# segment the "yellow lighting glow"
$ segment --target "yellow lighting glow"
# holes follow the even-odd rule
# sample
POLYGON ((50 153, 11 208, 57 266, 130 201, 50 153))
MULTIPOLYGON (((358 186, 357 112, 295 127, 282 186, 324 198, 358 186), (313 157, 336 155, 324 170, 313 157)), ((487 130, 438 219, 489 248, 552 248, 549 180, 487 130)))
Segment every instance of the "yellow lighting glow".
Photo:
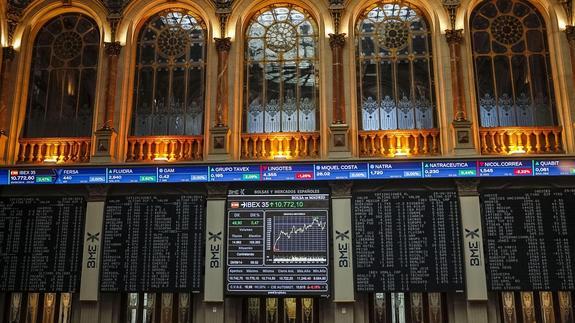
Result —
POLYGON ((163 161, 168 162, 169 160, 167 156, 156 156, 154 159, 154 161, 163 161))
POLYGON ((525 154, 526 152, 524 148, 524 146, 511 146, 509 152, 509 154, 525 154))
POLYGON ((276 160, 284 160, 288 159, 288 156, 284 155, 283 152, 278 152, 277 154, 273 155, 273 159, 276 160))
POLYGON ((46 163, 57 163, 58 161, 58 157, 56 156, 46 156, 48 157, 44 158, 43 162, 46 163))
POLYGON ((568 24, 565 19, 562 18, 564 17, 559 16, 558 19, 558 24, 559 30, 563 31, 564 30, 566 29, 566 25, 568 24))

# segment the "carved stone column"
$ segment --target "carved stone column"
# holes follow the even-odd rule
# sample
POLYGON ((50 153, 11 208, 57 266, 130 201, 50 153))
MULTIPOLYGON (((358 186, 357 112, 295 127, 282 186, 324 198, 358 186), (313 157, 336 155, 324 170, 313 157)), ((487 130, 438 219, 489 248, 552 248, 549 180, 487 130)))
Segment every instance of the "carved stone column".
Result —
POLYGON ((453 96, 454 120, 459 121, 463 121, 467 120, 467 115, 465 101, 463 94, 463 82, 461 62, 461 44, 463 40, 463 29, 452 29, 450 30, 446 30, 446 38, 449 45, 451 66, 451 73, 453 96))
POLYGON ((228 64, 229 54, 231 47, 231 37, 227 37, 223 38, 214 38, 218 57, 218 68, 217 87, 216 110, 216 114, 215 127, 227 127, 228 111, 228 97, 229 93, 228 74, 228 64))
POLYGON ((330 39, 329 41, 332 52, 333 70, 333 124, 341 124, 346 123, 344 91, 343 51, 346 41, 346 34, 341 34, 329 34, 330 39))
POLYGON ((119 42, 110 42, 105 44, 105 51, 108 58, 108 71, 107 80, 106 101, 106 105, 104 123, 102 129, 114 129, 114 116, 115 104, 117 77, 118 62, 122 47, 119 42))
POLYGON ((226 159, 229 151, 230 137, 230 133, 228 123, 229 103, 229 84, 228 79, 229 57, 229 53, 231 49, 231 40, 228 36, 221 38, 214 38, 215 42, 216 50, 218 54, 217 94, 216 101, 216 106, 214 126, 211 130, 210 137, 210 159, 226 159))
POLYGON ((571 62, 572 76, 574 84, 575 84, 575 26, 571 25, 567 25, 565 31, 566 36, 568 41, 570 54, 571 62))
POLYGON ((12 91, 11 88, 12 88, 10 80, 11 71, 11 67, 16 55, 14 48, 10 46, 11 47, 3 47, 2 50, 1 74, 0 81, 0 165, 5 164, 6 158, 6 153, 8 142, 9 118, 9 102, 11 102, 11 96, 9 95, 12 91))
POLYGON ((349 127, 346 121, 345 93, 344 86, 343 50, 346 43, 346 34, 342 33, 336 33, 334 34, 329 34, 329 41, 332 52, 332 76, 333 96, 332 94, 333 106, 333 112, 332 123, 330 127, 331 132, 330 141, 330 156, 338 158, 345 157, 349 154, 349 138, 348 133, 349 127))
POLYGON ((231 8, 233 1, 227 0, 216 0, 216 13, 220 22, 220 38, 214 38, 218 59, 217 86, 217 91, 215 115, 213 126, 210 130, 208 160, 226 160, 230 158, 230 147, 231 135, 228 122, 229 106, 229 84, 228 80, 229 58, 229 54, 232 46, 230 37, 225 37, 227 21, 231 12, 231 8))
POLYGON ((451 75, 452 95, 454 114, 454 119, 452 123, 455 137, 455 150, 457 155, 474 154, 475 152, 473 143, 472 122, 468 118, 464 93, 464 88, 463 73, 461 55, 461 44, 463 41, 463 29, 451 29, 446 31, 445 35, 449 46, 451 75))
POLYGON ((91 160, 97 162, 111 162, 115 159, 113 154, 116 141, 116 132, 114 128, 115 101, 116 93, 117 77, 119 56, 121 52, 122 47, 119 42, 105 42, 105 52, 108 60, 107 73, 106 97, 105 106, 104 121, 102 127, 94 133, 96 141, 94 146, 95 150, 91 160))

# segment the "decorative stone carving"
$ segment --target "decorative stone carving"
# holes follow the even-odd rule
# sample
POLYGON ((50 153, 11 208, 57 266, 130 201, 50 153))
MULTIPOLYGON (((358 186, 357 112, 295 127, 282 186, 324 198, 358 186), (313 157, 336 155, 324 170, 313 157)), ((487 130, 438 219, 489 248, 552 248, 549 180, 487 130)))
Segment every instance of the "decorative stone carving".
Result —
POLYGON ((346 34, 344 33, 340 33, 336 34, 329 34, 329 43, 332 50, 338 48, 342 48, 345 46, 346 40, 346 34))
POLYGON ((215 0, 216 7, 218 11, 223 11, 230 12, 233 4, 233 0, 215 0))
POLYGON ((456 16, 457 10, 461 4, 461 0, 445 0, 441 3, 443 3, 444 8, 448 11, 450 19, 451 29, 455 29, 456 23, 456 16))
POLYGON ((112 56, 116 57, 120 55, 122 47, 123 46, 119 43, 121 42, 106 42, 105 45, 105 51, 108 56, 112 56))
POLYGON ((107 19, 109 23, 111 28, 111 33, 113 43, 116 39, 116 36, 117 28, 122 18, 122 15, 117 13, 113 13, 109 15, 107 19))
POLYGON ((102 0, 104 4, 110 12, 115 13, 119 13, 123 11, 123 10, 127 5, 130 1, 131 0, 102 0))
POLYGON ((463 30, 461 29, 451 29, 445 31, 445 36, 448 43, 449 44, 461 44, 463 40, 463 30))
POLYGON ((217 52, 229 52, 231 49, 232 44, 231 43, 231 39, 230 37, 227 37, 223 38, 214 38, 216 48, 217 52))
POLYGON ((14 6, 8 6, 6 16, 8 27, 8 42, 11 46, 13 44, 13 40, 15 33, 17 27, 21 17, 22 13, 22 9, 14 6))

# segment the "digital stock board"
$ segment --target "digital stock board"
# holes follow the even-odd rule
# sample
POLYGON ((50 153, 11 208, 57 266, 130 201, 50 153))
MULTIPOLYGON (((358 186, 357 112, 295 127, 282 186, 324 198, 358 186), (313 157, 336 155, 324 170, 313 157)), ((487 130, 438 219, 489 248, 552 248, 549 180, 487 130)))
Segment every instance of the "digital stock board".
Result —
POLYGON ((330 201, 328 191, 321 189, 238 189, 229 191, 227 203, 227 241, 226 294, 231 295, 301 295, 326 297, 330 296, 329 265, 329 226, 330 220, 329 209, 330 201))
POLYGON ((354 256, 356 287, 357 292, 436 292, 459 291, 464 289, 459 202, 456 191, 411 191, 391 192, 357 192, 353 194, 354 242, 354 256))
POLYGON ((575 207, 575 189, 548 189, 494 190, 481 192, 482 217, 484 222, 484 233, 487 277, 489 289, 495 291, 556 291, 575 290, 575 219, 572 214, 575 207))
POLYGON ((110 196, 106 203, 103 242, 102 269, 100 288, 101 292, 199 292, 201 286, 205 209, 205 197, 201 195, 164 195, 160 196, 144 195, 131 195, 129 196, 110 196))
POLYGON ((83 197, 6 197, 0 199, 0 291, 27 292, 74 292, 79 290, 80 283, 86 203, 83 197))
POLYGON ((239 165, 171 165, 130 167, 126 166, 110 167, 47 167, 0 169, 0 185, 91 184, 123 184, 229 182, 306 181, 341 180, 419 179, 428 178, 464 178, 511 177, 575 176, 575 160, 557 159, 500 159, 494 160, 419 161, 394 161, 344 162, 299 163, 286 164, 282 163, 239 165))

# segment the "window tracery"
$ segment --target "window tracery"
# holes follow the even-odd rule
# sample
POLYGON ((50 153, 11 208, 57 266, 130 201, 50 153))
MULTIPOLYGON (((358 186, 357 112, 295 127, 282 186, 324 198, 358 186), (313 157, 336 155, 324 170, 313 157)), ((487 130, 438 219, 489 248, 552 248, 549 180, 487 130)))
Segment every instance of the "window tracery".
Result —
POLYGON ((246 43, 245 64, 246 68, 245 123, 245 132, 250 133, 293 132, 312 132, 317 130, 318 96, 317 46, 318 34, 316 23, 305 10, 297 6, 277 4, 267 7, 254 15, 246 32, 246 43))
POLYGON ((389 3, 379 2, 367 8, 359 20, 357 25, 358 95, 361 105, 360 115, 363 130, 424 129, 435 128, 435 108, 432 61, 431 37, 427 21, 417 9, 406 3, 396 2, 389 3))
POLYGON ((54 137, 89 137, 92 133, 93 110, 95 99, 98 57, 99 59, 100 33, 98 27, 93 20, 81 14, 66 14, 54 18, 41 28, 34 42, 28 99, 27 112, 23 138, 54 137))
POLYGON ((481 126, 486 127, 515 126, 544 126, 555 125, 553 82, 550 69, 549 54, 545 22, 535 7, 527 2, 520 0, 489 0, 482 3, 472 12, 471 21, 472 42, 475 70, 475 75, 481 126))
POLYGON ((190 12, 176 9, 171 9, 156 14, 146 22, 139 35, 137 46, 135 93, 131 133, 135 136, 183 135, 203 135, 205 89, 205 67, 206 29, 203 21, 190 12))

